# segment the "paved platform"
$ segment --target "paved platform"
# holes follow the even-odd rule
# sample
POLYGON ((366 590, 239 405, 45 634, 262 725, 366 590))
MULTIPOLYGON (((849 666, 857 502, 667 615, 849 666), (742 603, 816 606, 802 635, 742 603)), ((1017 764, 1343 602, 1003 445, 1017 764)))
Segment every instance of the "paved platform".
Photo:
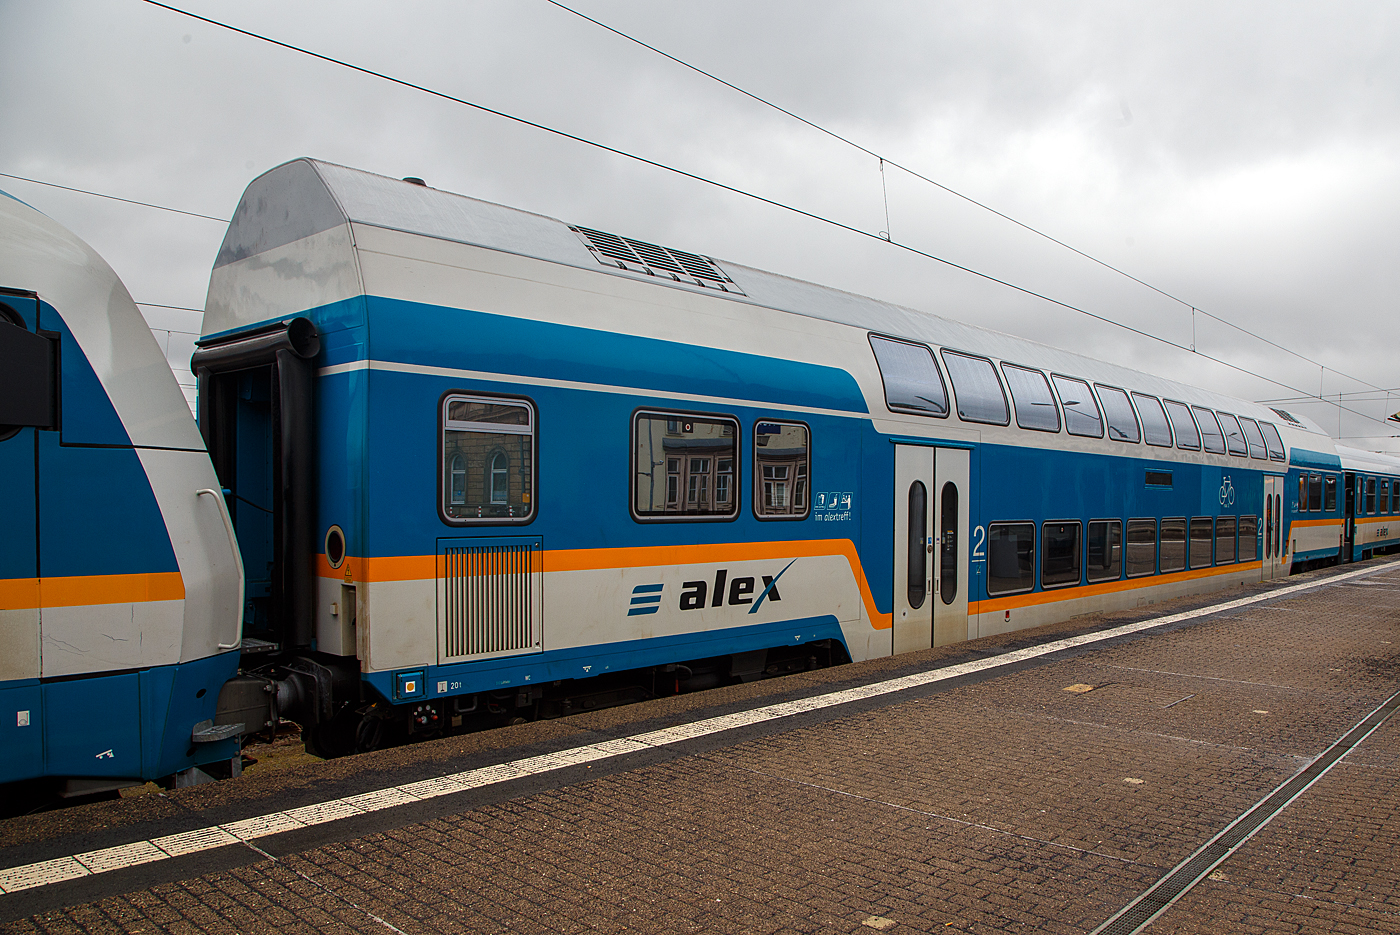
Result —
POLYGON ((1381 559, 1262 585, 887 659, 330 761, 251 773, 236 781, 0 822, 0 931, 17 933, 150 932, 580 933, 605 932, 1093 932, 1182 865, 1209 870, 1141 931, 1159 933, 1400 932, 1400 717, 1389 717, 1400 689, 1400 563, 1381 559), (1244 815, 1250 831, 1221 861, 1191 856, 1244 815), (1268 808, 1250 810, 1302 772, 1268 808))

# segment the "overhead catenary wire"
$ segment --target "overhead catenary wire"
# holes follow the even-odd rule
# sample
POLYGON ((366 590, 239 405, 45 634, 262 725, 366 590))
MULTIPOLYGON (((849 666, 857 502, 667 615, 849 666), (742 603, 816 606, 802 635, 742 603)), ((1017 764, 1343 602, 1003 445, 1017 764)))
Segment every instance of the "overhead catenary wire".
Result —
MULTIPOLYGON (((556 0, 544 0, 550 4, 707 78, 878 160, 885 202, 886 224, 888 229, 888 198, 885 188, 884 168, 887 164, 966 202, 973 205, 1104 268, 1128 279, 1190 310, 1192 315, 1192 337, 1190 351, 1197 352, 1195 314, 1200 314, 1315 366, 1324 367, 1322 363, 1283 345, 1265 336, 1203 309, 1172 293, 1107 262, 927 176, 826 127, 799 115, 769 100, 565 4, 556 0)), ((1325 369, 1369 388, 1381 389, 1368 381, 1332 368, 1325 369)))
POLYGON ((229 219, 216 217, 157 204, 135 200, 99 192, 67 186, 55 183, 6 173, 0 173, 0 177, 8 178, 39 185, 150 208, 187 216, 215 221, 225 224, 229 224, 229 219))
MULTIPOLYGON (((853 226, 692 172, 422 85, 280 40, 155 0, 142 0, 142 2, 197 21, 413 90, 526 126, 686 178, 864 237, 889 243, 904 250, 980 278, 1170 347, 1190 353, 1191 349, 1176 342, 936 255, 853 226)), ((1198 356, 1240 373, 1297 393, 1306 393, 1300 388, 1211 355, 1195 352, 1198 356)), ((1359 411, 1346 409, 1354 415, 1378 423, 1382 421, 1359 411)))

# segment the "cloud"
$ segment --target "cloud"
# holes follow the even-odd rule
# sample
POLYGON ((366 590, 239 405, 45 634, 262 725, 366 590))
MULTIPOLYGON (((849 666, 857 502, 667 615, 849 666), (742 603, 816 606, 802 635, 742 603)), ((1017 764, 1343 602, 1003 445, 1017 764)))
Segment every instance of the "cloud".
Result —
MULTIPOLYGON (((715 2, 702 6, 580 1, 578 7, 1208 310, 1374 384, 1396 385, 1395 243, 1399 10, 1386 3, 1262 4, 715 2)), ((0 70, 6 126, 25 128, 0 138, 0 170, 226 216, 254 174, 304 154, 396 176, 419 175, 432 185, 937 311, 1256 399, 1285 392, 927 260, 625 160, 139 3, 55 2, 0 6, 0 28, 9 39, 0 70)), ((875 232, 887 228, 877 161, 539 0, 471 3, 189 3, 189 9, 618 147, 875 232)), ((1182 343, 1190 343, 1190 310, 912 177, 887 169, 890 227, 895 239, 1182 343)), ((12 183, 13 190, 70 226, 105 254, 141 301, 201 306, 219 225, 12 183)), ((1242 334, 1196 322, 1199 345, 1298 387, 1316 386, 1319 371, 1242 334)), ((1364 387, 1330 374, 1321 380, 1328 393, 1364 387)), ((1382 429, 1343 422, 1343 435, 1382 429)), ((163 328, 188 319, 150 313, 163 328)))

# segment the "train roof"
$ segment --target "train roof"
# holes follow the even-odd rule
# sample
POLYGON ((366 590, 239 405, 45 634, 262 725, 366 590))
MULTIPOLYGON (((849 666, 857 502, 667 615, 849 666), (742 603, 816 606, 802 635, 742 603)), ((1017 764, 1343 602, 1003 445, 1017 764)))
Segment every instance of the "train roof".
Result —
MULTIPOLYGON (((548 217, 405 181, 305 157, 280 165, 252 181, 240 202, 215 262, 215 280, 223 268, 339 227, 362 225, 460 243, 714 296, 1055 371, 1274 422, 1288 441, 1290 431, 1321 438, 1299 437, 1289 445, 1332 451, 1331 439, 1316 423, 1304 416, 1250 402, 939 315, 698 254, 643 243, 548 217)), ((236 290, 217 294, 212 278, 204 331, 209 336, 259 322, 228 304, 236 290)), ((343 242, 353 248, 353 236, 343 242)))
POLYGON ((1336 450, 1343 468, 1347 470, 1369 473, 1400 474, 1400 457, 1381 453, 1365 451, 1347 446, 1336 445, 1336 450))

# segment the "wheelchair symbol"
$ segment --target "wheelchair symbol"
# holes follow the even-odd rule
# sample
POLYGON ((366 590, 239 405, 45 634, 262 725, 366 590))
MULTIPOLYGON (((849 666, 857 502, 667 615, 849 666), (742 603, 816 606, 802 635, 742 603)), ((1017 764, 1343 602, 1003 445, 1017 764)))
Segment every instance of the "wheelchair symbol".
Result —
POLYGON ((1235 490, 1229 476, 1225 476, 1219 492, 1219 501, 1222 506, 1230 506, 1234 504, 1235 500, 1235 490))

